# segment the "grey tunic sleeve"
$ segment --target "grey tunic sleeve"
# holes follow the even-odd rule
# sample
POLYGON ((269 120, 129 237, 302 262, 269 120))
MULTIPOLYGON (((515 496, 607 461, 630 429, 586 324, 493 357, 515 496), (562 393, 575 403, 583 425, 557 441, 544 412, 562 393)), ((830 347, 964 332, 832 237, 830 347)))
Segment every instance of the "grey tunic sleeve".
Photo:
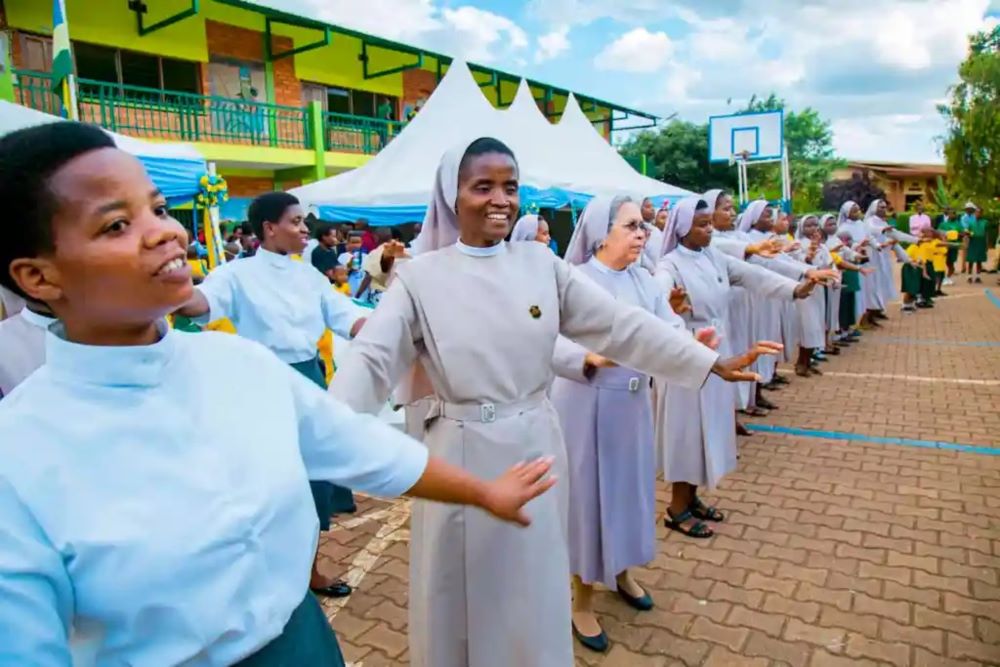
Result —
POLYGON ((696 389, 701 387, 718 358, 718 354, 697 342, 686 332, 674 327, 641 308, 621 304, 573 267, 555 257, 553 258, 560 303, 560 329, 562 334, 589 349, 628 367, 648 373, 687 388, 696 389))
POLYGON ((584 360, 588 349, 560 335, 556 341, 552 363, 553 372, 559 377, 585 383, 587 380, 583 373, 584 360))
POLYGON ((728 256, 720 254, 719 256, 725 265, 731 284, 743 287, 756 296, 785 300, 792 300, 797 286, 796 282, 777 273, 749 263, 735 260, 728 256))
POLYGON ((418 326, 413 300, 403 281, 397 278, 389 288, 359 334, 352 343, 346 359, 335 375, 330 388, 331 393, 357 412, 376 413, 381 410, 395 385, 411 367, 418 356, 418 326))

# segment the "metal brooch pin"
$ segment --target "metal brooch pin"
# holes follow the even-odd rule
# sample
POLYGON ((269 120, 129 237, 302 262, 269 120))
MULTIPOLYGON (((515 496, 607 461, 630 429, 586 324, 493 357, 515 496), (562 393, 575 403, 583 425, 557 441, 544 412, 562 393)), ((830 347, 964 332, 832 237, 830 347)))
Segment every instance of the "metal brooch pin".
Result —
POLYGON ((532 318, 537 319, 541 318, 542 312, 538 305, 533 305, 529 308, 529 312, 532 318))

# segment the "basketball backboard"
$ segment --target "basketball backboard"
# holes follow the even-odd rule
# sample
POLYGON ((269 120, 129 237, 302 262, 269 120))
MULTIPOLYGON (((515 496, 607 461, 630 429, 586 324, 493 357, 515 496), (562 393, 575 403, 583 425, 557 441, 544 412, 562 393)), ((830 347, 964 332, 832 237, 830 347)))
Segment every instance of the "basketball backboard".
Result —
POLYGON ((709 117, 709 162, 732 162, 735 156, 743 156, 747 162, 781 159, 783 154, 783 110, 763 112, 752 112, 737 114, 714 116, 709 117))

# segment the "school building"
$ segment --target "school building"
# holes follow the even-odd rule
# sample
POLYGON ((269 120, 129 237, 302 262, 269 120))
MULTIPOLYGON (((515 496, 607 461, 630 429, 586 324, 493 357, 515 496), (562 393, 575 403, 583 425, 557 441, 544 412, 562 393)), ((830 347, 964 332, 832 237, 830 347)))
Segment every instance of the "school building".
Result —
POLYGON ((899 212, 911 210, 916 202, 935 203, 934 194, 938 189, 939 179, 947 179, 947 170, 944 164, 934 164, 876 161, 849 161, 846 167, 836 170, 830 178, 837 179, 850 179, 856 174, 867 174, 873 183, 882 189, 886 194, 886 200, 899 212))
MULTIPOLYGON (((74 53, 80 119, 114 131, 151 140, 188 142, 214 163, 229 185, 230 196, 237 200, 275 189, 287 189, 362 165, 398 134, 431 94, 452 60, 448 56, 240 0, 66 0, 67 23, 74 53)), ((50 113, 58 113, 58 100, 51 91, 52 31, 52 0, 0 0, 0 29, 8 47, 14 86, 7 87, 15 102, 50 113)), ((655 116, 574 92, 587 115, 606 138, 627 118, 631 127, 655 122, 655 116)), ((488 100, 499 108, 511 103, 521 77, 492 68, 470 64, 488 100)), ((540 109, 553 119, 560 115, 570 91, 539 82, 529 81, 540 109)))

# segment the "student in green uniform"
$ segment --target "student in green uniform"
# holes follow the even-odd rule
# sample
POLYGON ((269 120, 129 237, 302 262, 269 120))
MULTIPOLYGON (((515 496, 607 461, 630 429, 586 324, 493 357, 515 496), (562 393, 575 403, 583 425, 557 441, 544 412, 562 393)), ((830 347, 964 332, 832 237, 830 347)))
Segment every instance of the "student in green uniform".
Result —
POLYGON ((952 209, 946 208, 942 215, 942 219, 938 227, 938 231, 944 234, 944 240, 949 244, 946 259, 947 274, 942 284, 945 285, 953 285, 951 278, 955 272, 955 265, 958 258, 961 245, 962 228, 961 224, 955 215, 952 209))
POLYGON ((978 208, 970 200, 965 207, 966 212, 962 217, 961 223, 968 235, 968 245, 966 251, 966 262, 969 272, 968 282, 981 283, 982 265, 987 259, 986 222, 978 214, 978 208))

